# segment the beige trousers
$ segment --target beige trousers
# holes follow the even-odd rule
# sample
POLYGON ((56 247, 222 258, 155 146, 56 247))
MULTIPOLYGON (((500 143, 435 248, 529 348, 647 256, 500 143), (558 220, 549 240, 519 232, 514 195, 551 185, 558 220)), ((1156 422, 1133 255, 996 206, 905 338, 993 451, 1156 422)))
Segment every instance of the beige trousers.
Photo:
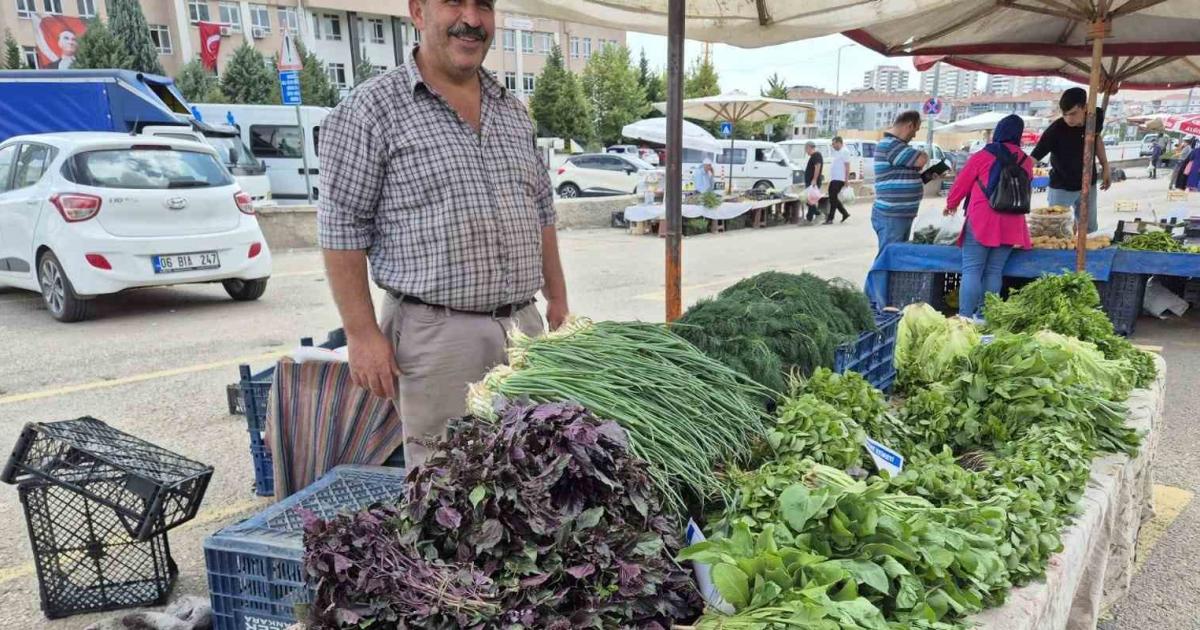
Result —
POLYGON ((506 362, 507 332, 514 327, 530 337, 544 333, 543 320, 535 305, 528 306, 509 318, 495 319, 486 315, 467 314, 443 308, 402 302, 388 295, 385 300, 381 321, 382 331, 394 343, 396 360, 401 373, 396 404, 402 423, 405 438, 404 451, 405 466, 411 469, 423 463, 430 453, 427 447, 414 442, 412 438, 425 439, 444 436, 448 420, 465 415, 467 389, 470 384, 479 380, 492 368, 506 362))

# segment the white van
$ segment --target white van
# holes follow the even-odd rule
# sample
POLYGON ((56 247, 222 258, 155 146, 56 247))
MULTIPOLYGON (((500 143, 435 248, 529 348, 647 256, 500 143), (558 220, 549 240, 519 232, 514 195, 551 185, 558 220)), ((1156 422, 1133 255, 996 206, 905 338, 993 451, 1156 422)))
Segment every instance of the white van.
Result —
POLYGON ((206 104, 194 104, 194 110, 199 111, 205 121, 229 123, 239 130, 252 155, 266 166, 273 199, 306 199, 304 164, 302 156, 306 157, 312 197, 315 201, 318 195, 319 157, 319 129, 323 120, 331 110, 325 107, 300 106, 301 126, 297 124, 296 108, 292 106, 273 105, 206 104))
MULTIPOLYGON (((787 154, 775 143, 761 141, 735 140, 732 147, 725 146, 722 152, 714 161, 714 169, 715 179, 726 182, 732 171, 733 189, 772 189, 783 190, 793 185, 803 185, 803 168, 797 166, 789 160, 787 154)), ((691 171, 688 167, 694 168, 696 164, 685 164, 685 170, 691 171)), ((691 152, 702 157, 703 153, 691 152)), ((685 150, 685 162, 688 156, 685 150)))
MULTIPOLYGON (((864 180, 873 182, 874 176, 873 163, 875 142, 859 140, 844 140, 844 149, 849 155, 849 181, 864 180)), ((828 171, 831 160, 832 143, 831 139, 814 139, 808 140, 799 139, 783 141, 779 143, 786 153, 792 163, 802 168, 807 165, 808 157, 805 148, 807 142, 813 142, 816 146, 816 150, 822 154, 825 166, 825 180, 828 180, 828 171)))
POLYGON ((171 125, 156 125, 143 127, 140 134, 156 137, 190 140, 207 144, 215 148, 223 163, 243 191, 250 195, 253 204, 260 205, 270 202, 272 198, 271 189, 265 166, 251 155, 246 145, 235 128, 223 125, 211 125, 197 122, 191 127, 171 125))

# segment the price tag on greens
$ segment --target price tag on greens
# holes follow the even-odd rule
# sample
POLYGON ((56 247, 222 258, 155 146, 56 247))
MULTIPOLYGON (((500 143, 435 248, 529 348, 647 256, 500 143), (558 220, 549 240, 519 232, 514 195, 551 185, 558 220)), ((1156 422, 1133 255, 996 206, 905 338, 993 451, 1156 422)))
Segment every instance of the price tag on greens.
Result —
MULTIPOLYGON (((723 598, 713 582, 711 575, 711 565, 694 561, 692 563, 699 591, 708 606, 713 609, 728 615, 733 615, 737 611, 723 598)), ((700 528, 693 520, 689 518, 685 536, 686 541, 689 546, 707 540, 700 528)))
POLYGON ((877 441, 867 437, 864 442, 864 445, 872 457, 877 468, 882 471, 886 471, 893 477, 899 475, 903 469, 904 457, 900 454, 877 441))

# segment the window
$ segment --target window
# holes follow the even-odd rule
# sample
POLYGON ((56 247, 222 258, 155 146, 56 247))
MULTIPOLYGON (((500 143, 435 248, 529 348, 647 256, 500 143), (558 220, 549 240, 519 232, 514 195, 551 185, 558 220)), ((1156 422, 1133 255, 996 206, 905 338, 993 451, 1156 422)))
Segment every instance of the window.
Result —
POLYGON ((372 43, 382 44, 385 43, 385 30, 384 21, 381 19, 368 19, 368 40, 372 43))
POLYGON ((325 39, 333 41, 340 41, 342 38, 340 16, 332 14, 324 14, 323 19, 323 30, 325 35, 325 39))
POLYGON ((219 5, 219 22, 226 25, 234 32, 240 32, 242 27, 240 8, 237 3, 229 2, 221 2, 219 5))
POLYGON ((269 16, 269 11, 267 5, 257 4, 250 4, 249 6, 251 21, 251 26, 266 32, 270 32, 271 28, 269 16))
POLYGON ((531 94, 535 90, 536 78, 535 74, 527 73, 523 73, 523 88, 524 92, 531 94))
POLYGON ((195 151, 150 149, 108 149, 81 153, 71 158, 63 174, 68 180, 81 185, 94 187, 157 190, 186 187, 203 188, 225 186, 232 182, 227 169, 211 154, 195 151))
POLYGON ((22 47, 22 54, 26 68, 37 69, 38 67, 38 63, 36 49, 35 47, 22 47))
POLYGON ((731 164, 731 155, 732 157, 732 164, 743 165, 746 163, 747 153, 746 149, 736 149, 725 148, 720 156, 718 156, 717 163, 722 164, 731 164))
POLYGON ((514 31, 510 29, 503 29, 502 37, 503 39, 503 49, 506 51, 515 51, 514 38, 514 31))
POLYGON ((331 83, 340 88, 344 88, 348 86, 345 64, 337 63, 331 63, 326 66, 327 74, 331 83))
POLYGON ((377 65, 373 65, 372 68, 376 74, 381 74, 386 72, 389 70, 388 66, 377 65))
POLYGON ((208 4, 206 0, 188 0, 188 12, 190 22, 195 23, 201 21, 211 21, 210 13, 208 4))
POLYGON ((539 43, 539 52, 543 54, 548 54, 551 52, 553 43, 553 36, 549 33, 541 33, 538 35, 539 43))
POLYGON ((302 158, 301 149, 302 139, 300 127, 293 125, 251 125, 249 130, 250 136, 250 148, 254 156, 262 158, 302 158))
POLYGON ((505 88, 511 91, 515 91, 517 86, 517 80, 515 72, 505 72, 504 78, 504 82, 505 88))
POLYGON ((592 51, 592 42, 591 38, 583 38, 582 54, 583 58, 587 59, 591 57, 592 51))
POLYGON ((17 0, 16 4, 17 8, 17 14, 19 18, 30 19, 37 11, 35 0, 17 0))
POLYGON ((10 146, 0 149, 0 192, 5 192, 9 190, 9 181, 12 170, 12 165, 19 145, 15 144, 10 146))
POLYGON ((570 52, 570 56, 577 59, 580 55, 580 41, 578 37, 572 36, 569 41, 570 52))
POLYGON ((95 17, 97 13, 96 11, 95 0, 77 0, 77 7, 80 18, 88 18, 95 17))
POLYGON ((313 126, 312 133, 312 144, 315 156, 319 157, 319 132, 320 126, 313 126))
POLYGON ((299 15, 297 11, 294 7, 279 7, 277 11, 277 19, 280 26, 280 29, 294 34, 299 32, 299 15))
POLYGON ((62 0, 44 0, 43 5, 46 13, 51 14, 62 14, 62 0))
POLYGON ((149 27, 151 38, 154 44, 156 51, 160 54, 172 54, 172 43, 170 33, 168 27, 164 25, 150 25, 149 27))
POLYGON ((527 31, 521 31, 521 44, 522 52, 526 54, 532 54, 534 51, 534 33, 527 31))

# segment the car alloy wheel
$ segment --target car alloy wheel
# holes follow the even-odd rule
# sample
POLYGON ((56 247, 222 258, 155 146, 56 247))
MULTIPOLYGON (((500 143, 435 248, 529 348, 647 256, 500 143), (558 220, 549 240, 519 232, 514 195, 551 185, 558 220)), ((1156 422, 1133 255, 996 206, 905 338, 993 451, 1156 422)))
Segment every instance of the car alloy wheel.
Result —
POLYGON ((64 309, 66 298, 65 276, 54 259, 50 257, 44 257, 41 266, 40 281, 43 297, 48 309, 54 316, 60 316, 64 309))

